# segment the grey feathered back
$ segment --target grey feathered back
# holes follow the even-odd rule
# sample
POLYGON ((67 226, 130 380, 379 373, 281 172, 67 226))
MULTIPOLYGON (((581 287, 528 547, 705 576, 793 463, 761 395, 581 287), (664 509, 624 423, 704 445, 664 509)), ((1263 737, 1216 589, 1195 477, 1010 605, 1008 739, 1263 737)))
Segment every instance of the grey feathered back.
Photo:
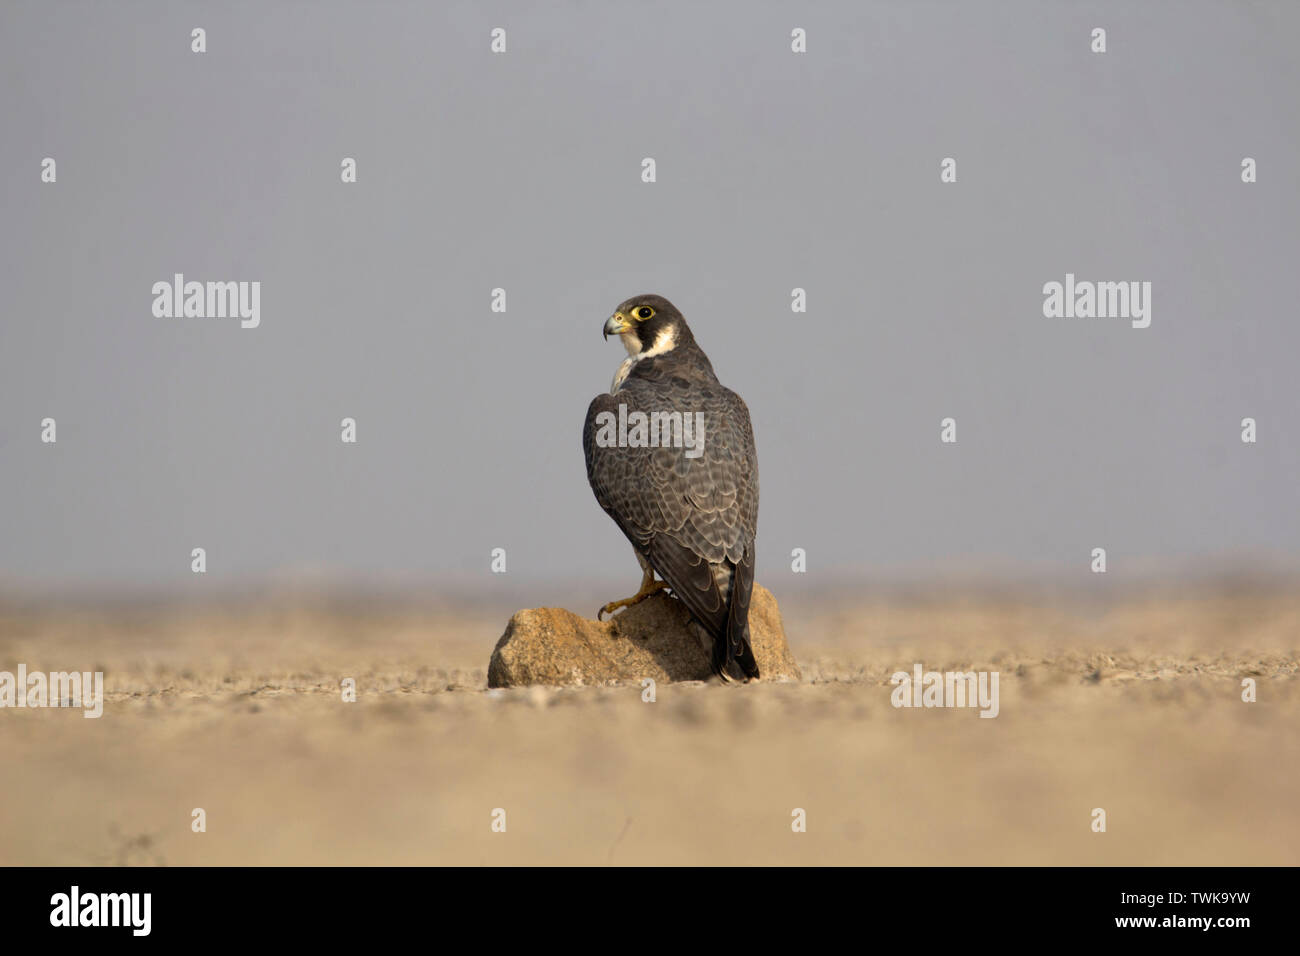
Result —
POLYGON ((742 398, 719 383, 710 363, 693 338, 663 355, 637 362, 617 393, 598 395, 589 406, 583 436, 588 477, 599 504, 612 517, 632 543, 715 638, 727 638, 733 588, 741 617, 729 628, 748 654, 747 614, 752 581, 759 494, 757 460, 749 412, 742 398), (703 413, 705 426, 702 456, 688 459, 683 448, 602 447, 596 443, 597 417, 602 411, 617 415, 621 402, 629 411, 703 413))

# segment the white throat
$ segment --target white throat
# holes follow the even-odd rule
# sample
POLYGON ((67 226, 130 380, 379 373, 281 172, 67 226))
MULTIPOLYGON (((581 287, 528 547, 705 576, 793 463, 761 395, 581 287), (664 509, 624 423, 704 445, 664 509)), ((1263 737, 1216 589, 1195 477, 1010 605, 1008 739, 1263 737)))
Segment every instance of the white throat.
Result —
POLYGON ((651 347, 643 351, 636 351, 640 343, 636 336, 631 332, 622 333, 620 337, 629 354, 617 370, 611 385, 610 394, 615 394, 621 387, 637 362, 664 354, 676 346, 676 331, 670 327, 660 332, 651 347))

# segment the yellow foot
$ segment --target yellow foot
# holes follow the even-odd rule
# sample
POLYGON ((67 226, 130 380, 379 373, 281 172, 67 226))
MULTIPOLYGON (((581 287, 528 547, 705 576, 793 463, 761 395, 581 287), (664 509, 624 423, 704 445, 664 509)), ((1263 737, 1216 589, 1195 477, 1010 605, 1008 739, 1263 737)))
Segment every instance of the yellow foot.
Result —
POLYGON ((607 603, 598 612, 597 617, 598 621, 603 620, 603 616, 621 608, 632 606, 639 603, 654 594, 669 587, 665 581, 654 581, 654 574, 652 570, 646 570, 640 588, 636 594, 628 598, 607 603))

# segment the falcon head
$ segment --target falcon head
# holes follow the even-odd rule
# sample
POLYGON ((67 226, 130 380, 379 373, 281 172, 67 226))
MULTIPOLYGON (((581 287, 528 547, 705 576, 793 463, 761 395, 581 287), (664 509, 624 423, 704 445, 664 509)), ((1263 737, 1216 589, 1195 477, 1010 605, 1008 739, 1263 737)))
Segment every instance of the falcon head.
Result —
POLYGON ((605 338, 612 334, 619 335, 630 356, 643 358, 659 355, 691 340, 691 334, 680 312, 664 297, 653 294, 644 294, 625 300, 604 324, 603 331, 605 338))

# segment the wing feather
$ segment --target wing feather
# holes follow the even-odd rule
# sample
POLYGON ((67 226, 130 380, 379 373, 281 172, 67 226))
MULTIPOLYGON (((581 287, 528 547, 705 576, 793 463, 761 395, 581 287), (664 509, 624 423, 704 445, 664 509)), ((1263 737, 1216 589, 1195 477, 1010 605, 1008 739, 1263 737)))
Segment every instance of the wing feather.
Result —
MULTIPOLYGON (((598 395, 589 406, 583 437, 589 482, 601 507, 612 517, 629 540, 710 632, 719 637, 727 632, 733 585, 751 584, 758 503, 758 476, 750 416, 742 399, 718 383, 709 369, 707 377, 690 377, 678 371, 656 372, 651 359, 614 394, 598 395), (620 403, 629 411, 704 413, 703 453, 692 459, 682 447, 603 447, 597 440, 599 414, 609 411, 617 422, 620 403), (739 564, 745 570, 733 580, 732 570, 739 564)), ((735 596, 748 605, 749 588, 735 596)))

